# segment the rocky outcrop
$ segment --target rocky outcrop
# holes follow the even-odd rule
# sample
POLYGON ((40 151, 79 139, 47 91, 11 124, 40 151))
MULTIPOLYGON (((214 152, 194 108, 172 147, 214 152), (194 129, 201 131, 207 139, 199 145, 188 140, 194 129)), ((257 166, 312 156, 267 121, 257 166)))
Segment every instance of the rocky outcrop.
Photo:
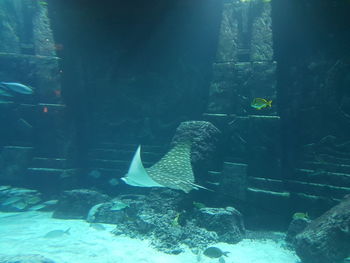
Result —
POLYGON ((21 188, 13 188, 9 186, 0 186, 0 211, 13 212, 23 211, 29 209, 34 206, 38 205, 42 200, 42 196, 38 191, 29 189, 21 188))
POLYGON ((187 121, 181 123, 176 130, 175 134, 172 141, 172 145, 178 143, 176 142, 188 140, 192 141, 191 158, 192 163, 194 164, 200 161, 208 161, 215 151, 221 133, 214 125, 209 122, 205 121, 187 121))
POLYGON ((305 229, 311 221, 307 218, 297 218, 292 220, 288 228, 285 240, 290 244, 293 245, 295 241, 295 237, 305 229))
POLYGON ((109 196, 100 193, 96 191, 85 189, 76 189, 74 190, 64 191, 60 197, 53 215, 54 218, 69 219, 86 219, 87 216, 90 209, 97 204, 107 202, 110 200, 109 196))
POLYGON ((182 193, 167 189, 154 189, 147 196, 141 195, 127 195, 121 196, 111 202, 98 205, 90 210, 88 218, 89 222, 117 224, 117 228, 112 232, 117 235, 121 234, 141 239, 146 238, 151 240, 151 244, 156 248, 167 253, 177 254, 183 251, 184 244, 192 249, 197 248, 202 249, 213 243, 221 241, 232 243, 236 243, 242 239, 244 232, 244 228, 241 216, 239 212, 233 208, 204 208, 198 209, 194 207, 190 200, 185 200, 186 196, 182 193))
POLYGON ((218 234, 219 241, 222 242, 232 243, 236 243, 242 240, 245 233, 245 229, 242 215, 239 211, 232 207, 228 207, 224 208, 203 208, 199 209, 195 216, 196 221, 198 226, 202 227, 209 231, 213 231, 218 234))
POLYGON ((295 243, 295 248, 298 255, 304 263, 335 263, 339 262, 345 258, 350 254, 350 196, 348 195, 342 202, 328 211, 318 218, 312 221, 308 227, 303 232, 296 236, 295 243))

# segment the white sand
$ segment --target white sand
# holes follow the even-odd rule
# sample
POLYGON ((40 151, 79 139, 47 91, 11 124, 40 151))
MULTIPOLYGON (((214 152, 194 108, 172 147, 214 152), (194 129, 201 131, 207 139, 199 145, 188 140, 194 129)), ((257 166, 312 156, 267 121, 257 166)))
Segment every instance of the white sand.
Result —
MULTIPOLYGON (((197 262, 208 263, 218 263, 219 259, 210 259, 202 255, 198 256, 194 254, 188 249, 183 253, 179 255, 169 255, 158 251, 150 247, 148 242, 121 236, 117 237, 109 232, 114 228, 113 225, 104 225, 106 230, 99 231, 89 227, 89 224, 82 220, 60 220, 51 218, 51 213, 35 212, 25 212, 21 213, 0 213, 0 254, 12 255, 23 254, 39 254, 47 257, 53 260, 57 263, 193 263, 197 262), (44 238, 45 234, 53 230, 65 230, 70 228, 70 235, 64 235, 60 237, 52 238, 44 238)), ((283 244, 275 242, 271 240, 261 241, 244 240, 236 245, 231 245, 223 243, 213 244, 225 251, 230 251, 229 256, 224 258, 226 263, 295 263, 299 262, 297 257, 290 251, 283 248, 283 244)))

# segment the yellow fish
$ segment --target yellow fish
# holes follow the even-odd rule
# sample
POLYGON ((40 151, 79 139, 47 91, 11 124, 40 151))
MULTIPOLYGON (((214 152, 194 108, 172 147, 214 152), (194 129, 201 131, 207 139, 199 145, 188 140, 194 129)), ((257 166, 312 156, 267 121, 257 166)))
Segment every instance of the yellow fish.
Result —
POLYGON ((266 107, 271 107, 272 105, 272 100, 268 100, 261 98, 256 98, 252 101, 251 106, 252 107, 256 109, 260 110, 266 107))
POLYGON ((299 212, 295 212, 297 213, 294 213, 292 217, 294 218, 292 219, 309 219, 309 216, 307 212, 305 213, 299 212))

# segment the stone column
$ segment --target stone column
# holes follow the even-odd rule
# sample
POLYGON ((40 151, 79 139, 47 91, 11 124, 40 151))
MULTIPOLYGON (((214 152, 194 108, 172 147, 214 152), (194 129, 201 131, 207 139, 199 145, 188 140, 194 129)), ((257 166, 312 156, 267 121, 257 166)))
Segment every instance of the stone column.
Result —
MULTIPOLYGON (((71 127, 67 122, 65 115, 65 107, 62 103, 60 78, 61 72, 59 65, 59 59, 56 55, 55 45, 48 15, 48 5, 45 1, 29 0, 2 0, 0 4, 0 81, 21 83, 30 86, 35 90, 33 95, 16 94, 12 97, 0 97, 0 122, 2 128, 0 132, 0 145, 3 149, 0 153, 0 160, 8 160, 5 162, 1 162, 0 179, 11 183, 10 178, 24 177, 23 169, 40 169, 34 173, 37 178, 44 169, 44 176, 51 176, 53 171, 66 166, 61 163, 66 161, 69 151, 71 140, 68 136, 67 127, 71 127), (5 171, 19 171, 20 174, 16 175, 5 171), (25 161, 17 162, 16 159, 19 155, 25 161), (48 158, 55 158, 56 162, 51 162, 48 158), (13 170, 6 166, 16 166, 13 170)), ((35 184, 32 174, 28 180, 34 188, 44 181, 39 177, 35 184)), ((59 176, 63 170, 54 172, 59 176)))
MULTIPOLYGON (((271 2, 260 0, 245 1, 241 0, 225 0, 223 12, 216 60, 213 66, 213 76, 210 87, 209 102, 205 118, 214 123, 219 129, 225 133, 225 153, 221 178, 221 189, 230 199, 239 203, 245 202, 261 208, 270 206, 272 202, 278 205, 277 210, 284 206, 288 200, 288 194, 283 189, 283 183, 281 179, 280 158, 280 120, 277 109, 276 74, 276 63, 273 56, 272 23, 271 16, 271 2), (261 98, 272 100, 272 107, 258 110, 251 107, 251 103, 254 98, 261 98), (226 189, 236 189, 230 192, 226 189)), ((247 205, 241 207, 253 215, 256 211, 247 205)), ((261 210, 257 214, 262 215, 261 210)), ((262 220, 269 220, 261 217, 262 220)))

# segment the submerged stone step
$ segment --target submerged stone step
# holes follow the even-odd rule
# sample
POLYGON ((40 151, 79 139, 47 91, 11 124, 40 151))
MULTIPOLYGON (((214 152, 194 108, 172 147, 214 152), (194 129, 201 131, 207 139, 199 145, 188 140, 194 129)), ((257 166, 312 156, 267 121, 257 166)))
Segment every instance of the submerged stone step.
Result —
POLYGON ((314 163, 315 159, 319 160, 319 162, 325 162, 329 163, 338 164, 350 165, 350 158, 346 158, 338 157, 332 155, 326 154, 318 154, 316 158, 314 155, 306 155, 305 158, 307 160, 314 163))
POLYGON ((326 198, 323 196, 314 195, 302 193, 291 192, 291 202, 293 209, 293 213, 296 212, 307 212, 309 215, 311 219, 313 219, 321 215, 335 205, 339 203, 340 199, 332 198, 326 198))
POLYGON ((313 170, 324 170, 329 172, 344 173, 349 173, 350 175, 350 165, 346 164, 335 163, 325 162, 318 162, 309 161, 301 163, 302 168, 313 170))
POLYGON ((343 187, 350 187, 350 174, 342 173, 336 173, 319 170, 301 169, 296 169, 293 178, 289 178, 289 179, 294 180, 307 182, 314 183, 325 184, 343 187))
POLYGON ((258 189, 271 191, 278 192, 283 192, 284 186, 284 185, 282 180, 278 180, 266 178, 256 177, 248 177, 248 186, 254 189, 258 189))
POLYGON ((341 151, 330 148, 324 148, 319 150, 321 151, 317 154, 321 155, 324 154, 332 156, 336 158, 339 158, 350 159, 350 153, 346 151, 341 151))
POLYGON ((43 176, 47 177, 61 176, 65 170, 65 169, 47 168, 33 168, 33 167, 27 169, 27 175, 30 176, 43 176))
POLYGON ((285 210, 289 209, 289 203, 290 193, 288 192, 280 191, 282 192, 276 191, 269 191, 261 189, 249 187, 248 189, 247 187, 247 200, 249 200, 249 203, 254 204, 255 207, 259 209, 266 209, 266 211, 274 210, 272 211, 278 212, 278 214, 284 214, 283 210, 285 210))
POLYGON ((326 184, 312 183, 305 182, 293 180, 287 180, 285 181, 286 189, 291 192, 302 193, 306 194, 326 197, 340 199, 344 197, 345 195, 350 194, 350 187, 346 187, 334 186, 326 184))
POLYGON ((22 146, 18 146, 12 145, 10 146, 3 146, 3 149, 6 150, 15 150, 13 151, 19 150, 23 150, 30 151, 34 149, 34 147, 22 146))
POLYGON ((66 159, 58 158, 50 158, 34 157, 32 161, 32 165, 33 167, 50 168, 59 169, 63 169, 67 168, 67 161, 66 159))

